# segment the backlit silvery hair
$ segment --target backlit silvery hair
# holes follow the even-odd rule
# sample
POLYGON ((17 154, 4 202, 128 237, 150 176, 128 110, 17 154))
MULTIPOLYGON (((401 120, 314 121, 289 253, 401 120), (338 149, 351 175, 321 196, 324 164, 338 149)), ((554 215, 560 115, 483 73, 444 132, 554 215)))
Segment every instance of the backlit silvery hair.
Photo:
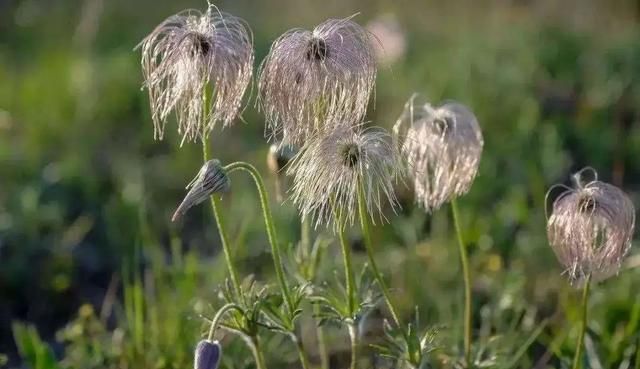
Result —
POLYGON ((374 218, 384 219, 383 210, 383 199, 395 206, 397 202, 393 186, 401 168, 399 158, 387 132, 380 128, 364 129, 357 127, 340 127, 326 135, 314 138, 305 145, 287 169, 287 174, 293 176, 293 186, 291 190, 292 201, 298 206, 303 217, 312 217, 315 221, 315 225, 332 225, 338 228, 344 226, 347 222, 352 223, 357 210, 358 187, 361 180, 368 213, 374 218))
POLYGON ((145 80, 144 86, 148 89, 154 127, 154 137, 162 140, 166 121, 171 112, 175 111, 178 123, 178 130, 185 140, 194 140, 202 137, 213 129, 217 121, 227 126, 233 122, 240 110, 244 93, 251 79, 254 57, 252 36, 248 25, 242 19, 219 11, 210 4, 205 14, 195 10, 186 10, 168 18, 153 30, 139 45, 142 52, 141 66, 145 80))
POLYGON ((219 160, 215 159, 206 162, 201 168, 197 175, 186 187, 189 191, 173 215, 172 220, 173 222, 183 215, 192 207, 201 203, 215 193, 227 193, 230 189, 230 180, 225 170, 221 165, 219 160))
POLYGON ((433 106, 428 103, 415 105, 416 94, 406 103, 405 110, 394 126, 394 138, 408 166, 408 172, 414 186, 416 201, 428 211, 432 211, 454 198, 467 193, 476 176, 484 144, 482 133, 476 117, 468 108, 457 102, 447 102, 440 106, 433 106))
MULTIPOLYGON (((565 268, 570 279, 579 284, 590 274, 594 280, 603 280, 617 273, 623 260, 630 248, 635 224, 635 208, 629 197, 617 187, 597 180, 597 174, 590 168, 586 168, 573 176, 577 187, 573 189, 563 186, 565 190, 554 200, 551 214, 547 220, 547 233, 549 242, 559 261, 565 268), (581 175, 586 170, 592 170, 595 176, 594 180, 585 184, 581 180, 581 175)), ((553 186, 550 191, 559 186, 553 186)))
POLYGON ((259 87, 259 106, 266 116, 269 134, 290 143, 302 145, 306 139, 322 131, 327 132, 338 126, 360 121, 365 115, 368 103, 375 84, 376 66, 371 35, 350 17, 343 19, 329 19, 312 30, 294 29, 285 33, 274 42, 268 55, 260 66, 259 87))

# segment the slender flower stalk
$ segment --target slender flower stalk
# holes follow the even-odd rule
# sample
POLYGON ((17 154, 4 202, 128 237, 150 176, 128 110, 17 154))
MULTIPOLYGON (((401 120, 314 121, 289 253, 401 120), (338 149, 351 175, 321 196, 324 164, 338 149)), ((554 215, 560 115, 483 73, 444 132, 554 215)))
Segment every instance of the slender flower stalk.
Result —
POLYGON ((259 196, 263 212, 263 216, 268 236, 269 242, 271 246, 272 256, 278 282, 286 305, 289 313, 293 313, 293 301, 291 295, 285 276, 282 260, 280 246, 278 242, 277 236, 272 214, 269 203, 268 195, 262 177, 255 167, 248 163, 242 162, 234 162, 224 167, 229 174, 237 170, 241 170, 250 174, 255 183, 259 196))
POLYGON ((459 249, 464 285, 464 340, 463 344, 465 356, 465 362, 470 369, 471 361, 472 315, 471 304, 472 295, 471 294, 471 278, 467 251, 462 234, 457 203, 455 199, 451 199, 451 208, 459 249))
POLYGON ((395 307, 391 299, 391 296, 381 273, 377 265, 373 248, 373 244, 370 231, 369 218, 366 203, 365 187, 363 182, 360 178, 357 183, 358 205, 358 211, 361 228, 369 262, 375 278, 383 294, 387 306, 392 316, 394 322, 399 328, 400 324, 399 316, 395 307))
MULTIPOLYGON (((255 167, 250 164, 243 162, 235 162, 226 166, 225 169, 229 174, 237 170, 242 170, 250 174, 255 184, 258 191, 263 212, 263 216, 271 249, 275 272, 288 313, 293 317, 295 310, 292 295, 285 276, 282 260, 280 246, 277 236, 272 213, 270 208, 268 195, 262 177, 255 167)), ((292 337, 297 349, 303 369, 307 369, 309 366, 308 361, 300 340, 296 336, 292 337)))
MULTIPOLYGON (((238 275, 233 258, 232 252, 230 248, 230 244, 225 225, 226 221, 223 214, 220 210, 221 205, 219 197, 214 196, 210 196, 210 200, 212 209, 220 237, 226 264, 229 271, 231 283, 236 296, 242 300, 243 296, 238 275)), ((207 148, 207 141, 206 137, 203 137, 202 145, 203 149, 203 160, 206 164, 209 160, 209 154, 207 148)), ((226 174, 229 171, 224 170, 226 174)))
POLYGON ((585 280, 582 297, 581 305, 582 309, 581 314, 581 322, 577 345, 572 368, 575 369, 581 369, 582 354, 582 350, 584 342, 584 337, 586 332, 588 321, 588 299, 591 281, 591 275, 588 275, 585 280))
POLYGON ((482 133, 475 115, 465 105, 452 101, 439 106, 434 106, 428 103, 416 104, 418 95, 414 94, 407 103, 403 113, 394 126, 394 138, 407 162, 409 174, 413 181, 416 200, 428 212, 438 209, 446 202, 451 202, 452 214, 459 248, 464 284, 464 356, 467 367, 471 367, 472 312, 471 280, 467 249, 463 240, 459 214, 455 199, 468 192, 477 174, 484 143, 482 133))
POLYGON ((183 141, 201 139, 220 121, 225 127, 232 123, 240 111, 244 93, 251 79, 254 58, 252 34, 245 21, 232 15, 221 12, 211 4, 205 13, 191 9, 172 15, 155 28, 138 46, 142 53, 141 63, 144 79, 144 86, 149 93, 155 137, 162 140, 167 119, 171 112, 176 112, 179 132, 183 137, 183 141), (211 96, 208 100, 204 97, 207 93, 211 96))
POLYGON ((269 53, 261 65, 259 73, 259 106, 265 114, 271 136, 295 144, 302 144, 309 138, 321 132, 329 132, 337 127, 360 121, 365 115, 368 103, 375 84, 376 66, 371 34, 350 18, 342 19, 329 19, 311 30, 293 29, 280 36, 273 44, 269 53))
POLYGON ((341 228, 337 230, 343 256, 343 261, 345 273, 345 281, 348 303, 348 313, 351 321, 348 322, 349 326, 349 332, 351 348, 351 352, 350 369, 357 369, 358 345, 358 328, 355 321, 356 302, 355 289, 355 279, 353 269, 351 251, 351 247, 346 238, 344 229, 341 228))

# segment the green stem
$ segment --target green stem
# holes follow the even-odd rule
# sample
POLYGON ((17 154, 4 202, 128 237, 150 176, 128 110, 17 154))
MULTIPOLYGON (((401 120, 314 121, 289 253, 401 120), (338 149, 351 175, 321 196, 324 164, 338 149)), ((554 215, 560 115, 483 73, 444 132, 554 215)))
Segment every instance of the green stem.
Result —
POLYGON ((451 202, 451 208, 459 249, 461 265, 463 274, 464 286, 464 355, 467 368, 471 368, 471 343, 472 321, 471 298, 471 280, 470 273, 467 250, 463 239, 459 216, 459 212, 456 200, 454 198, 451 202))
POLYGON ((294 341, 299 357, 299 359, 302 365, 302 369, 306 369, 310 368, 310 365, 304 350, 304 348, 300 339, 294 335, 293 334, 292 340, 294 341))
POLYGON ((253 348, 253 353, 256 363, 256 369, 266 369, 265 361, 263 353, 261 347, 259 337, 256 336, 251 338, 251 340, 253 348))
POLYGON ((357 326, 355 321, 350 323, 349 324, 349 332, 351 347, 351 360, 350 369, 357 369, 357 360, 358 350, 357 352, 358 344, 358 331, 357 326))
POLYGON ((343 260, 345 272, 345 276, 348 304, 348 311, 350 319, 349 326, 349 333, 351 345, 351 363, 350 368, 355 369, 357 364, 357 335, 358 335, 355 317, 354 317, 356 308, 355 306, 356 302, 355 293, 355 281, 352 264, 351 248, 346 239, 344 229, 342 224, 339 225, 338 233, 343 255, 343 260))
POLYGON ((591 279, 591 275, 588 275, 586 279, 585 284, 583 288, 582 301, 581 324, 576 351, 573 362, 572 369, 578 369, 581 367, 580 362, 581 364, 582 351, 587 324, 588 306, 588 299, 591 279))
MULTIPOLYGON (((318 343, 318 347, 321 364, 321 369, 329 369, 329 360, 325 336, 323 327, 319 324, 321 319, 318 317, 316 320, 316 331, 318 343)), ((319 304, 313 304, 313 312, 315 316, 320 316, 321 310, 319 304)))
MULTIPOLYGON (((230 248, 229 238, 226 232, 225 221, 223 214, 219 210, 221 206, 219 197, 213 195, 209 197, 218 229, 225 259, 228 268, 233 289, 238 298, 242 299, 242 294, 237 271, 235 266, 230 248)), ((203 152, 203 159, 205 163, 209 160, 209 156, 207 148, 207 143, 206 136, 203 136, 202 142, 203 152)))
POLYGON ((381 290, 389 310, 396 326, 400 327, 400 323, 397 312, 391 301, 390 295, 382 276, 380 273, 375 260, 370 230, 364 190, 364 184, 360 178, 358 181, 358 204, 359 216, 365 245, 370 265, 376 280, 381 290))
POLYGON ((232 303, 227 303, 218 310, 212 321, 209 332, 207 340, 211 341, 215 332, 216 331, 220 321, 224 315, 227 311, 235 310, 239 312, 243 312, 239 305, 232 303))
POLYGON ((345 236, 345 232, 342 225, 338 231, 339 239, 341 246, 343 257, 343 261, 345 272, 345 278, 348 302, 348 313, 353 320, 356 307, 355 306, 355 280, 352 263, 351 248, 347 241, 345 236))
POLYGON ((263 179, 255 167, 248 163, 244 162, 235 162, 226 166, 225 169, 229 174, 236 170, 243 170, 249 173, 252 177, 258 190, 268 237, 271 248, 273 261, 276 274, 285 303, 290 314, 293 314, 293 303, 290 291, 285 278, 284 269, 282 263, 281 252, 277 237, 276 230, 274 225, 272 213, 270 209, 269 201, 267 192, 265 188, 263 179))

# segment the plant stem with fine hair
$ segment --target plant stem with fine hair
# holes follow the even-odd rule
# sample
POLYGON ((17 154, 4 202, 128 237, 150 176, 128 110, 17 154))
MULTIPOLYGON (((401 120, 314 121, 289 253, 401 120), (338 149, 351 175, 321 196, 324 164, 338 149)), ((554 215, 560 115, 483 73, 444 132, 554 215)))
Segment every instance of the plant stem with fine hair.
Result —
POLYGON ((577 369, 581 368, 581 362, 582 350, 584 342, 584 338, 587 326, 588 308, 588 299, 591 281, 591 275, 589 274, 586 279, 583 289, 581 304, 581 323, 577 346, 572 368, 577 369))
POLYGON ((345 272, 345 280, 348 303, 348 313, 350 318, 349 325, 349 331, 351 347, 351 360, 350 369, 356 369, 357 358, 358 334, 354 315, 355 315, 356 304, 355 291, 355 281, 352 263, 351 248, 346 239, 343 224, 339 224, 338 234, 343 255, 343 260, 345 272))
POLYGON ((471 337, 472 321, 471 298, 471 281, 468 258, 467 250, 463 239, 459 216, 458 206, 456 200, 452 198, 451 203, 451 208, 459 249, 461 265, 463 274, 464 286, 464 351, 465 361, 467 368, 471 368, 471 337))
MULTIPOLYGON (((226 166, 225 169, 229 174, 236 170, 242 170, 250 174, 253 179, 259 194, 266 229, 271 249, 275 272, 288 313, 293 317, 294 311, 293 300, 285 276, 282 260, 280 246, 278 241, 272 213, 270 208, 268 195, 262 177, 256 168, 250 164, 245 162, 235 162, 226 166)), ((303 369, 307 369, 309 364, 307 358, 301 343, 298 338, 294 338, 295 343, 303 369)))
MULTIPOLYGON (((213 194, 210 198, 211 204, 220 237, 226 264, 229 271, 232 286, 237 297, 242 300, 242 294, 237 270, 236 270, 231 251, 228 237, 225 226, 225 219, 223 215, 219 210, 220 206, 220 199, 213 194)), ((203 136, 202 142, 203 152, 203 161, 206 163, 209 159, 206 136, 203 136)))
POLYGON ((276 229, 274 225, 272 213, 270 209, 269 201, 263 179, 257 169, 250 164, 245 162, 235 162, 228 165, 223 168, 230 174, 237 170, 242 170, 250 174, 254 181, 258 192, 263 212, 263 216, 268 237, 271 248, 273 261, 277 279, 289 313, 293 313, 293 302, 285 276, 282 260, 280 246, 277 239, 276 229))
POLYGON ((364 189, 364 185, 361 178, 358 181, 358 208, 361 227, 370 265, 375 278, 381 290, 386 303, 396 326, 400 327, 400 323, 396 308, 394 306, 391 300, 390 295, 383 278, 376 264, 374 255, 369 223, 369 216, 368 216, 364 189))

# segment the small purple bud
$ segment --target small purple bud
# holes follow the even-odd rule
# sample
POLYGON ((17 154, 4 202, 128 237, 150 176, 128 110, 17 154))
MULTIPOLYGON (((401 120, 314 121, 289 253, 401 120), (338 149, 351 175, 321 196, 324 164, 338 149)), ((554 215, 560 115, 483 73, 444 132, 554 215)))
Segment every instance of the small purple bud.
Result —
POLYGON ((195 351, 194 365, 194 369, 217 369, 221 360, 222 352, 220 344, 216 341, 211 342, 206 340, 201 340, 198 344, 195 351))

